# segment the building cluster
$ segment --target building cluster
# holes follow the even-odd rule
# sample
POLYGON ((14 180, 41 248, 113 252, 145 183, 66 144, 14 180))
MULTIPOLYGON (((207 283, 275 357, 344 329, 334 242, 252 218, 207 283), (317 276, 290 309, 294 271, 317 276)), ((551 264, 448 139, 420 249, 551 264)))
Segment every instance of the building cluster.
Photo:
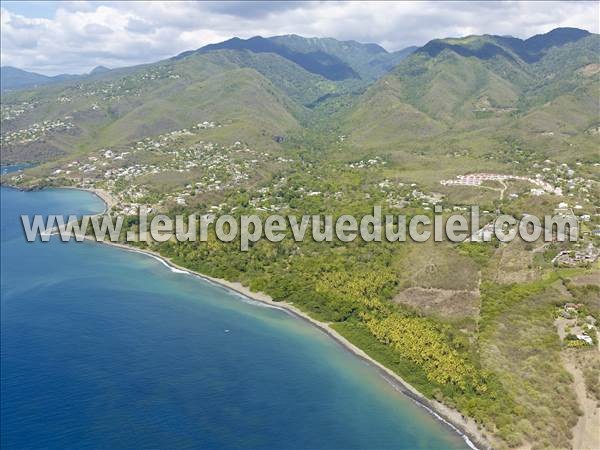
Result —
POLYGON ((62 119, 58 119, 50 121, 44 121, 40 123, 35 123, 25 129, 21 129, 1 134, 1 145, 22 145, 37 141, 53 132, 63 132, 74 128, 74 126, 69 120, 73 118, 70 116, 66 116, 62 119))
POLYGON ((24 102, 13 104, 6 104, 2 103, 0 107, 0 116, 2 122, 6 122, 11 121, 16 119, 25 113, 31 111, 37 106, 37 102, 33 101, 28 102, 24 102))
POLYGON ((103 188, 108 190, 116 197, 118 205, 114 208, 129 214, 135 212, 141 207, 150 208, 171 203, 187 206, 193 196, 215 192, 221 192, 247 184, 249 180, 257 174, 257 169, 267 164, 290 164, 294 159, 272 156, 266 152, 255 151, 238 140, 230 145, 222 145, 198 139, 204 129, 222 126, 212 121, 205 121, 187 129, 176 130, 135 142, 126 148, 101 149, 94 154, 83 159, 75 159, 55 168, 48 178, 68 178, 74 185, 85 188, 103 188), (170 187, 166 193, 154 187, 162 182, 157 177, 167 181, 167 185, 180 187, 170 187))
POLYGON ((350 163, 349 162, 348 167, 355 169, 360 169, 372 167, 381 165, 385 165, 387 163, 381 157, 377 156, 373 158, 366 160, 361 160, 357 162, 350 163))
POLYGON ((587 345, 593 345, 594 343, 592 335, 597 333, 596 320, 595 318, 589 315, 584 318, 582 313, 585 309, 585 305, 582 303, 577 303, 567 302, 559 311, 559 317, 567 321, 565 330, 569 333, 567 337, 571 342, 575 341, 587 345))
MULTIPOLYGON (((565 196, 574 197, 581 197, 584 202, 590 202, 590 192, 592 189, 593 180, 577 176, 577 169, 585 163, 580 162, 576 162, 574 168, 565 163, 558 164, 550 160, 546 160, 540 164, 536 163, 532 166, 538 170, 541 168, 541 174, 545 180, 560 189, 565 196)), ((600 164, 595 164, 596 167, 600 167, 600 164)))
POLYGON ((560 252, 553 258, 552 262, 554 265, 571 267, 591 264, 595 262, 598 258, 600 251, 595 247, 593 243, 589 242, 585 248, 581 250, 565 250, 560 252))
POLYGON ((541 174, 536 175, 536 177, 532 177, 512 175, 489 173, 474 173, 476 174, 462 175, 457 176, 456 179, 442 180, 439 183, 445 186, 459 185, 470 186, 480 186, 487 181, 523 181, 528 182, 538 187, 539 191, 558 195, 562 195, 562 190, 553 186, 544 180, 541 174))

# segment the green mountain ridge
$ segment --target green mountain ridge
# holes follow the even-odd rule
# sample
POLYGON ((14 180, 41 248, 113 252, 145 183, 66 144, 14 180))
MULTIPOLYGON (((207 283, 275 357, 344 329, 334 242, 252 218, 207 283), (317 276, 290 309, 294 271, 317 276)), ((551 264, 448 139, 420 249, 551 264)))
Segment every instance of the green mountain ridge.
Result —
POLYGON ((61 83, 101 74, 108 72, 112 70, 104 66, 98 66, 93 69, 87 74, 78 75, 72 74, 61 74, 53 76, 49 76, 32 72, 9 66, 2 66, 0 69, 0 91, 5 92, 33 88, 41 86, 61 83))
MULTIPOLYGON (((392 145, 407 138, 421 139, 463 129, 526 127, 533 124, 540 133, 554 131, 581 132, 593 126, 597 109, 592 101, 598 89, 598 73, 584 75, 583 68, 598 63, 599 37, 582 30, 559 29, 526 40, 488 35, 432 41, 416 51, 391 53, 376 45, 290 35, 270 38, 234 39, 186 53, 165 61, 128 68, 95 71, 92 75, 30 90, 3 94, 3 103, 36 102, 34 111, 3 121, 4 133, 29 127, 44 120, 58 120, 66 116, 74 123, 70 134, 58 137, 54 133, 44 136, 45 145, 66 152, 83 151, 191 126, 199 120, 246 123, 236 139, 263 140, 266 146, 272 146, 271 135, 285 135, 299 127, 340 129, 358 146, 392 145), (294 55, 314 55, 319 52, 330 56, 320 62, 340 62, 357 74, 373 80, 383 70, 379 64, 392 64, 395 59, 402 59, 390 72, 372 83, 356 77, 334 80, 304 68, 289 58, 290 52, 294 55), (571 112, 564 120, 557 117, 561 104, 571 112), (538 125, 542 122, 555 125, 543 130, 538 125), (520 58, 524 51, 536 58, 520 58), (262 49, 287 50, 282 54, 262 49), (256 92, 250 92, 249 85, 255 85, 256 92), (374 71, 366 73, 364 67, 371 67, 374 71)), ((4 158, 27 159, 5 142, 4 158)))
POLYGON ((78 75, 63 74, 54 76, 48 76, 24 70, 9 66, 2 66, 0 69, 0 91, 10 91, 19 89, 23 89, 66 81, 75 79, 79 77, 78 75))
MULTIPOLYGON (((27 143, 21 157, 12 142, 5 142, 4 159, 27 159, 48 153, 38 149, 44 146, 60 153, 79 152, 192 126, 200 119, 225 123, 237 122, 237 139, 256 140, 258 136, 266 137, 266 145, 271 146, 270 136, 283 135, 299 126, 314 122, 310 109, 318 109, 321 103, 334 104, 341 98, 353 98, 369 84, 363 80, 337 56, 324 52, 343 49, 350 44, 332 40, 305 39, 297 37, 277 37, 274 42, 261 38, 260 43, 283 48, 282 40, 288 42, 284 56, 277 53, 228 48, 220 49, 218 44, 156 63, 117 69, 97 68, 88 75, 38 88, 3 94, 3 103, 17 104, 21 102, 37 104, 34 111, 3 121, 3 132, 25 130, 44 120, 56 121, 68 116, 73 125, 69 134, 60 136, 49 132, 35 145, 27 143), (307 52, 314 57, 308 67, 313 71, 316 63, 328 68, 343 67, 351 77, 340 80, 333 80, 305 69, 289 58, 290 54, 303 55, 307 52), (255 92, 245 88, 237 89, 256 82, 255 92), (298 47, 302 42, 308 45, 302 52, 298 47), (206 80, 217 75, 212 84, 206 80)), ((390 54, 378 46, 352 43, 352 49, 346 49, 346 59, 353 49, 360 49, 360 55, 354 57, 355 62, 364 56, 382 58, 375 64, 387 64, 405 54, 390 54)), ((247 42, 235 39, 225 43, 227 48, 233 42, 247 42)), ((362 65, 370 65, 371 58, 362 65)))
MULTIPOLYGON (((548 109, 548 102, 561 102, 561 95, 583 94, 576 105, 587 118, 597 117, 598 110, 589 100, 598 96, 598 75, 583 76, 582 69, 599 63, 600 37, 581 30, 559 29, 547 34, 548 40, 544 46, 540 35, 525 41, 495 36, 473 36, 461 39, 449 39, 432 41, 416 51, 368 89, 346 120, 345 129, 349 132, 354 128, 359 142, 392 142, 408 135, 436 134, 449 129, 479 127, 491 119, 509 122, 524 120, 538 108, 548 109), (395 103, 394 107, 405 114, 409 107, 419 112, 420 122, 413 113, 413 121, 407 121, 400 113, 375 123, 367 118, 375 116, 381 118, 390 113, 389 101, 395 103), (533 48, 536 58, 521 58, 514 48, 533 48), (376 97, 386 99, 378 104, 371 100, 376 97), (434 121, 438 126, 432 127, 434 121)), ((592 123, 581 123, 577 130, 584 131, 592 123)))
POLYGON ((353 41, 340 41, 330 38, 307 38, 296 35, 287 35, 267 38, 258 36, 247 39, 234 38, 218 44, 211 44, 194 51, 183 52, 174 59, 182 59, 194 54, 207 53, 218 50, 245 50, 255 53, 271 53, 276 54, 293 62, 309 72, 316 74, 333 81, 340 81, 350 79, 361 79, 367 81, 371 81, 379 77, 413 51, 416 47, 411 47, 391 54, 377 44, 364 44, 353 41))
MULTIPOLYGON (((106 71, 73 80, 2 94, 2 163, 35 162, 37 166, 1 179, 19 187, 65 186, 104 189, 116 197, 116 211, 130 216, 128 226, 136 232, 135 207, 146 206, 165 213, 208 211, 224 214, 352 214, 357 217, 372 213, 375 204, 392 214, 433 216, 434 203, 443 206, 444 215, 465 211, 470 204, 480 206, 482 226, 497 214, 546 216, 564 201, 581 220, 584 243, 463 243, 365 242, 261 241, 240 253, 238 242, 151 243, 147 246, 191 270, 236 282, 290 303, 326 323, 378 361, 397 373, 433 402, 440 402, 471 419, 494 448, 572 448, 580 400, 562 358, 593 355, 574 336, 558 337, 555 319, 562 318, 566 302, 582 303, 581 318, 589 314, 600 321, 600 292, 597 288, 598 261, 587 267, 559 268, 553 262, 559 252, 573 253, 600 244, 594 233, 599 223, 600 36, 582 30, 559 29, 524 40, 488 35, 435 40, 407 55, 390 53, 376 45, 287 35, 270 38, 234 39, 155 63, 106 71), (474 186, 448 184, 458 176, 482 172, 506 176, 474 186), (540 192, 540 179, 558 189, 540 192)), ((597 375, 599 363, 583 362, 587 379, 597 375)), ((597 388, 585 386, 586 396, 599 400, 597 388)))

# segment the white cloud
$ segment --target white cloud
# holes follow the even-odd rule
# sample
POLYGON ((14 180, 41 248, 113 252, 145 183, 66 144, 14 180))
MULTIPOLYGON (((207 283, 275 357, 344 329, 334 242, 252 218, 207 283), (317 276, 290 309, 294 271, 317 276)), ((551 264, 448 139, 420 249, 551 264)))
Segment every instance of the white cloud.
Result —
POLYGON ((69 72, 76 73, 87 71, 97 65, 116 67, 154 61, 232 37, 266 36, 292 33, 307 36, 330 37, 378 43, 389 50, 397 50, 410 45, 422 45, 431 39, 472 34, 490 34, 511 35, 524 38, 562 26, 580 27, 598 33, 600 6, 598 2, 469 2, 209 2, 205 3, 183 2, 112 2, 108 3, 76 2, 59 3, 54 17, 50 19, 21 16, 5 8, 1 10, 2 65, 11 65, 48 74, 69 72))

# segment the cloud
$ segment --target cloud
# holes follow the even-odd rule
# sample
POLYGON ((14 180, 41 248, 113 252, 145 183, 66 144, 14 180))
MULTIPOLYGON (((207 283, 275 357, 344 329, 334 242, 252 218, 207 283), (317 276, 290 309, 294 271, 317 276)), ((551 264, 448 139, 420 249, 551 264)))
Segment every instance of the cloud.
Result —
POLYGON ((126 28, 130 33, 150 34, 154 32, 155 27, 149 22, 135 18, 129 18, 126 28))
POLYGON ((296 1, 267 2, 255 1, 224 1, 222 2, 207 2, 205 8, 207 12, 218 14, 223 14, 236 17, 253 18, 263 18, 267 16, 279 14, 286 11, 306 7, 306 2, 296 1))
POLYGON ((85 32, 89 35, 104 35, 111 34, 113 33, 112 29, 106 26, 100 24, 92 23, 91 24, 87 24, 84 28, 85 32))
POLYGON ((488 34, 511 35, 524 38, 562 26, 580 27, 598 33, 599 2, 434 2, 290 2, 57 2, 57 8, 53 15, 35 18, 35 4, 30 5, 33 12, 26 15, 11 12, 9 2, 1 10, 2 63, 49 74, 63 72, 82 73, 98 65, 118 67, 160 60, 182 52, 236 36, 244 38, 260 35, 294 34, 378 43, 388 50, 397 50, 410 45, 422 45, 434 38, 455 37, 473 34, 488 34))

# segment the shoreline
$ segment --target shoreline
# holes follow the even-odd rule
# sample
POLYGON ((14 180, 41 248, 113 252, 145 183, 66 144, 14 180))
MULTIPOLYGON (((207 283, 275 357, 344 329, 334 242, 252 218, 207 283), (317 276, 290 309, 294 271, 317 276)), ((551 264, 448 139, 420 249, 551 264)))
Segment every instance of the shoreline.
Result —
POLYGON ((326 334, 344 349, 376 369, 381 376, 397 391, 425 409, 439 421, 450 428, 462 438, 470 448, 477 450, 492 449, 492 445, 473 420, 465 417, 459 412, 437 401, 428 399, 396 373, 374 359, 327 324, 311 317, 293 304, 282 301, 276 302, 269 296, 261 292, 254 292, 240 283, 217 278, 188 269, 175 263, 169 258, 165 257, 153 250, 143 249, 120 243, 101 241, 86 237, 86 241, 89 241, 114 247, 127 251, 146 255, 158 260, 177 273, 190 275, 241 295, 246 298, 285 311, 293 316, 310 324, 326 334))
POLYGON ((102 200, 105 206, 104 210, 96 215, 101 215, 105 214, 111 210, 113 206, 117 203, 116 199, 107 191, 103 189, 72 187, 67 186, 63 187, 57 187, 53 189, 68 189, 81 191, 88 192, 93 194, 102 200))
MULTIPOLYGON (((282 301, 276 302, 267 294, 260 292, 254 292, 239 282, 234 282, 214 277, 186 268, 175 263, 170 259, 153 250, 142 249, 126 244, 107 241, 98 241, 86 235, 84 241, 107 245, 127 251, 146 255, 156 259, 176 273, 191 275, 213 284, 241 295, 246 298, 286 312, 318 329, 332 339, 344 349, 365 362, 376 370, 399 394, 404 395, 423 408, 435 418, 460 436, 470 448, 477 450, 492 449, 493 447, 489 440, 483 433, 473 419, 467 418, 457 411, 439 402, 427 398, 400 376, 370 356, 335 330, 327 323, 314 319, 293 304, 282 301)), ((102 189, 81 188, 65 186, 57 189, 72 189, 89 192, 102 200, 106 208, 97 215, 106 214, 117 202, 109 192, 102 189)))
POLYGON ((50 186, 39 189, 24 189, 21 187, 9 184, 4 183, 0 183, 0 186, 7 188, 15 189, 19 191, 28 192, 39 190, 49 189, 68 190, 74 190, 86 192, 90 193, 94 195, 100 199, 104 204, 104 210, 94 215, 101 215, 105 214, 111 210, 113 206, 117 204, 117 200, 107 191, 103 189, 89 188, 85 188, 66 186, 60 186, 58 187, 50 186))

